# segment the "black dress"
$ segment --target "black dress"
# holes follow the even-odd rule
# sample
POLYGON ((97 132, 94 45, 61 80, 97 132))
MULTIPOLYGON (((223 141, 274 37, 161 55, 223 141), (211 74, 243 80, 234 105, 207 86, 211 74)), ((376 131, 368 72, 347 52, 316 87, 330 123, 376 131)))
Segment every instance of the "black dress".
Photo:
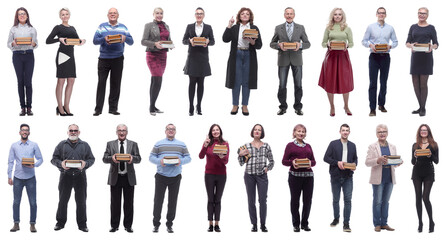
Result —
MULTIPOLYGON (((65 45, 61 43, 60 44, 56 57, 56 65, 57 69, 56 78, 76 78, 76 69, 74 55, 74 45, 65 45)), ((52 31, 48 37, 46 41, 47 44, 50 44, 59 42, 59 38, 74 38, 79 39, 78 34, 73 26, 68 27, 61 24, 54 27, 52 31)))
POLYGON ((210 40, 207 47, 197 46, 193 47, 190 43, 189 39, 197 36, 195 30, 195 23, 188 25, 185 32, 183 39, 183 44, 189 45, 187 61, 183 70, 185 74, 194 77, 205 77, 211 75, 211 70, 210 66, 209 61, 208 47, 215 44, 215 40, 213 35, 213 31, 211 26, 203 23, 203 30, 201 36, 210 40))
POLYGON ((435 179, 435 173, 433 163, 438 164, 439 161, 438 156, 438 148, 434 149, 430 145, 425 149, 430 149, 431 153, 431 157, 424 156, 415 158, 414 154, 416 149, 422 149, 415 143, 412 148, 412 159, 411 161, 414 166, 413 169, 412 175, 412 179, 417 179, 423 181, 423 180, 430 181, 434 181, 435 179))
MULTIPOLYGON (((412 52, 411 59, 410 75, 433 75, 433 56, 432 52, 428 53, 424 52, 412 52)), ((430 25, 423 27, 418 26, 418 24, 413 24, 410 28, 406 43, 426 43, 437 44, 438 47, 437 34, 434 25, 430 25)))

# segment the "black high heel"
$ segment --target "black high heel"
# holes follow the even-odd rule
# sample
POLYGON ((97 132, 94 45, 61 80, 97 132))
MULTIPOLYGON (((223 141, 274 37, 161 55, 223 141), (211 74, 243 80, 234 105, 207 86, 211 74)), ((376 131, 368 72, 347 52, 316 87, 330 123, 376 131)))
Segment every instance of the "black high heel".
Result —
POLYGON ((197 115, 202 115, 201 108, 201 106, 200 105, 196 105, 196 111, 197 115))
POLYGON ((434 231, 435 224, 433 221, 429 223, 429 233, 433 233, 434 231))
POLYGON ((67 116, 71 116, 75 115, 72 113, 68 113, 68 110, 67 112, 64 106, 63 107, 63 108, 67 116))
POLYGON ((419 223, 418 230, 418 231, 420 234, 423 230, 423 223, 419 223))
POLYGON ((189 108, 189 116, 193 116, 194 114, 194 107, 191 105, 189 108))
POLYGON ((236 111, 231 111, 231 113, 230 111, 231 115, 236 115, 238 112, 239 108, 238 105, 236 111))
POLYGON ((65 112, 63 113, 60 112, 58 106, 56 108, 56 115, 64 116, 68 116, 67 115, 65 112))

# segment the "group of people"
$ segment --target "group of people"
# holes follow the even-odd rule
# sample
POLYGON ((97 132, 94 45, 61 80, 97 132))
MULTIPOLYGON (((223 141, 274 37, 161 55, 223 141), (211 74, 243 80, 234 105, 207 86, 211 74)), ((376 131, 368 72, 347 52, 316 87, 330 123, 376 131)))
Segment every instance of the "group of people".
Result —
MULTIPOLYGON (((230 113, 234 115, 238 113, 240 101, 240 90, 242 94, 242 114, 249 115, 248 107, 250 90, 257 88, 258 68, 256 51, 262 47, 262 39, 259 29, 254 23, 254 15, 251 9, 243 7, 238 12, 235 18, 231 18, 223 35, 223 42, 231 42, 230 53, 227 66, 225 87, 232 89, 233 106, 230 113), (246 29, 250 31, 250 35, 244 35, 246 29)), ((330 105, 330 116, 335 116, 334 94, 343 94, 344 110, 347 115, 353 115, 348 104, 349 94, 354 88, 352 67, 348 51, 354 45, 352 31, 347 24, 345 12, 340 8, 336 8, 331 11, 321 46, 328 49, 320 73, 319 84, 327 93, 330 105)), ((108 22, 101 24, 95 34, 93 43, 100 46, 100 53, 98 63, 98 82, 94 117, 102 114, 105 96, 107 79, 110 74, 109 114, 119 115, 118 109, 124 57, 124 44, 133 45, 133 39, 126 26, 118 22, 119 12, 115 7, 108 11, 108 22), (110 36, 119 36, 118 42, 111 42, 110 36)), ((278 115, 285 114, 288 106, 286 101, 288 72, 291 67, 294 83, 294 107, 296 115, 303 115, 302 106, 302 50, 310 48, 310 43, 303 26, 294 22, 295 10, 289 6, 283 11, 286 22, 277 26, 270 44, 271 48, 278 50, 278 65, 279 87, 277 96, 280 103, 278 115)), ((362 42, 365 47, 370 48, 369 65, 370 84, 369 88, 370 116, 376 116, 376 104, 381 112, 387 112, 386 105, 387 80, 390 66, 390 51, 399 45, 393 27, 385 22, 387 13, 385 8, 381 7, 376 10, 377 22, 368 26, 362 42), (378 73, 380 78, 380 91, 377 99, 377 83, 378 73), (384 49, 375 47, 385 44, 384 49)), ((199 7, 195 11, 196 22, 187 26, 182 42, 189 47, 184 73, 189 76, 189 115, 202 114, 201 104, 204 91, 204 78, 211 75, 208 46, 214 45, 215 41, 211 25, 204 24, 205 10, 199 7), (206 42, 199 44, 193 40, 197 37, 204 38, 206 42), (195 91, 198 99, 195 106, 195 91)), ((13 52, 13 63, 16 71, 21 109, 20 116, 32 115, 32 77, 34 65, 33 51, 38 45, 36 31, 31 24, 27 10, 22 7, 17 9, 8 40, 8 46, 13 52), (31 43, 18 46, 18 38, 31 37, 31 43)), ((428 90, 427 84, 429 76, 433 74, 433 61, 432 50, 438 48, 437 34, 434 26, 427 23, 429 12, 425 7, 418 9, 418 22, 410 27, 406 45, 412 52, 410 72, 419 106, 413 113, 422 116, 426 115, 426 105, 428 90), (425 51, 414 51, 420 43, 429 44, 425 51)), ((57 103, 56 114, 63 116, 73 116, 69 105, 76 74, 74 55, 74 46, 66 39, 79 39, 74 45, 83 45, 86 40, 79 37, 74 27, 69 25, 70 11, 63 7, 59 12, 62 23, 54 28, 46 40, 46 44, 60 43, 56 57, 57 77, 56 95, 57 103), (65 94, 63 88, 66 81, 65 94)), ((166 64, 168 50, 172 47, 169 26, 163 21, 164 11, 158 7, 153 10, 153 21, 145 25, 141 44, 146 47, 146 61, 151 73, 150 96, 150 115, 164 113, 155 105, 159 95, 166 64)))
MULTIPOLYGON (((86 170, 94 164, 95 158, 88 143, 79 139, 80 131, 76 123, 68 126, 68 138, 60 142, 55 148, 51 161, 60 171, 59 188, 59 201, 54 230, 58 231, 64 228, 67 221, 67 207, 73 187, 77 206, 76 217, 79 230, 88 232, 86 212, 87 179, 86 170)), ((111 233, 119 230, 121 214, 121 199, 123 195, 124 229, 128 232, 132 232, 133 217, 134 187, 136 183, 135 166, 142 161, 137 143, 127 139, 128 127, 120 123, 116 128, 117 139, 108 142, 103 157, 103 162, 110 165, 108 181, 111 198, 111 233), (124 162, 121 158, 124 154, 128 157, 124 162)), ((153 212, 153 232, 159 231, 162 210, 166 189, 168 189, 168 199, 166 221, 167 232, 173 233, 173 224, 176 214, 176 208, 182 175, 182 166, 191 162, 191 158, 185 143, 176 139, 176 126, 170 123, 165 128, 166 137, 155 144, 150 154, 149 161, 158 166, 155 176, 155 192, 153 212)), ((312 148, 305 140, 308 131, 304 125, 299 124, 294 127, 292 134, 294 140, 286 145, 281 164, 289 168, 288 182, 291 196, 290 207, 294 232, 311 231, 308 221, 311 209, 314 183, 314 174, 312 169, 316 164, 312 148), (299 211, 301 194, 303 199, 302 215, 299 211)), ((268 172, 272 170, 275 163, 270 145, 262 140, 265 136, 265 130, 261 124, 254 124, 250 134, 253 140, 243 145, 237 150, 238 160, 241 166, 246 165, 244 175, 252 233, 258 231, 258 217, 256 203, 256 191, 259 203, 260 231, 268 232, 266 225, 268 181, 268 172)), ((30 232, 36 232, 36 215, 37 209, 35 168, 41 166, 43 159, 38 145, 29 140, 30 128, 28 124, 21 124, 19 133, 21 140, 11 145, 8 161, 8 183, 13 186, 14 199, 13 208, 14 225, 10 232, 20 231, 20 205, 23 188, 27 190, 31 210, 30 223, 30 232), (32 163, 24 161, 29 158, 36 160, 32 163)), ((374 230, 378 232, 382 230, 394 231, 387 223, 389 208, 389 202, 395 180, 395 168, 404 163, 389 161, 397 156, 396 147, 387 141, 388 129, 386 125, 381 124, 376 127, 377 141, 369 146, 365 162, 366 166, 371 167, 370 181, 373 191, 373 218, 374 230)), ((333 198, 333 220, 330 224, 333 228, 340 223, 340 194, 342 189, 344 197, 343 232, 350 232, 350 217, 353 186, 353 175, 358 163, 356 145, 349 140, 350 126, 344 123, 339 130, 340 138, 330 142, 323 159, 329 166, 330 179, 333 198)), ((213 124, 210 128, 199 154, 200 159, 206 158, 205 175, 205 186, 208 198, 207 208, 209 225, 208 232, 220 232, 221 201, 226 183, 226 165, 229 159, 229 144, 223 137, 223 132, 219 124, 213 124)), ((422 124, 417 130, 416 141, 413 145, 411 162, 414 166, 412 176, 416 197, 416 206, 419 222, 418 232, 423 232, 422 209, 423 200, 429 217, 429 232, 434 232, 433 210, 429 198, 435 177, 433 163, 438 164, 438 146, 428 125, 422 124)))

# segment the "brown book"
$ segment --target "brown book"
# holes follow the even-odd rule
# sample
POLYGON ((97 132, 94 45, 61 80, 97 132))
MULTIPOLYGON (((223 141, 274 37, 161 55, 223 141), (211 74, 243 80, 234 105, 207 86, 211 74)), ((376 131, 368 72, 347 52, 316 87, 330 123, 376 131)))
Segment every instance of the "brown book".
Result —
POLYGON ((166 165, 175 165, 179 163, 179 159, 178 156, 165 156, 163 159, 163 163, 166 165))
POLYGON ((311 161, 307 158, 303 158, 305 159, 294 159, 294 164, 297 165, 297 168, 310 168, 311 166, 311 161))
POLYGON ((65 41, 67 45, 80 45, 81 41, 80 39, 66 38, 65 41))
POLYGON ((331 41, 330 44, 330 48, 333 50, 345 50, 346 48, 346 43, 343 41, 331 41))
POLYGON ((34 165, 34 158, 22 158, 22 165, 34 165))
POLYGON ((121 43, 122 37, 122 35, 121 34, 118 34, 114 35, 108 35, 108 39, 110 44, 121 43))
POLYGON ((228 153, 228 149, 226 145, 222 145, 216 144, 213 149, 213 153, 216 154, 222 154, 226 155, 228 153))
POLYGON ((194 45, 199 46, 205 46, 206 44, 206 40, 208 40, 204 37, 194 37, 193 39, 194 45))
POLYGON ((375 47, 376 52, 387 52, 388 44, 376 44, 375 47))
POLYGON ((429 51, 430 45, 429 43, 423 44, 419 43, 415 43, 417 44, 414 44, 413 49, 412 47, 413 51, 418 52, 425 52, 429 51))
POLYGON ((82 165, 81 160, 66 160, 65 165, 66 167, 71 168, 80 168, 82 165))
POLYGON ((259 34, 257 30, 255 29, 245 29, 242 34, 243 37, 246 38, 258 38, 258 34, 259 34))
POLYGON ((416 157, 429 156, 431 155, 431 150, 429 149, 416 149, 415 151, 415 155, 416 157))
POLYGON ((397 155, 391 155, 387 156, 387 165, 395 165, 402 164, 402 161, 401 156, 397 155))
MULTIPOLYGON (((243 156, 245 158, 244 162, 247 163, 249 159, 250 157, 251 159, 251 156, 249 152, 247 155, 243 156)), ((244 145, 239 148, 241 150, 247 149, 245 145, 244 145)))
POLYGON ((356 164, 354 163, 343 162, 343 165, 345 169, 356 170, 356 164))
POLYGON ((130 161, 131 157, 131 155, 129 154, 116 154, 115 157, 117 161, 130 161))
POLYGON ((287 50, 295 50, 297 47, 297 43, 295 42, 290 43, 288 42, 284 42, 283 44, 283 48, 287 50))
POLYGON ((15 40, 17 45, 31 45, 32 41, 32 38, 30 37, 17 37, 15 40))

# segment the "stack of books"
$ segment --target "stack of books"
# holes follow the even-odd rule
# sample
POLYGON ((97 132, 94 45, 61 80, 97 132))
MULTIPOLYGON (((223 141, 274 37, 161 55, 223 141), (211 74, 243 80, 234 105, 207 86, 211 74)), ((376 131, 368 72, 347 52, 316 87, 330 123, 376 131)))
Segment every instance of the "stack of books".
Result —
POLYGON ((160 41, 162 48, 170 48, 170 49, 175 47, 172 41, 160 41))
POLYGON ((118 34, 114 35, 108 35, 108 39, 110 44, 121 43, 122 39, 122 35, 118 34))
POLYGON ((418 44, 414 44, 413 49, 413 51, 418 52, 428 52, 430 47, 430 44, 428 43, 424 44, 416 43, 418 44))
POLYGON ((297 168, 310 168, 311 166, 311 161, 307 158, 303 158, 305 159, 295 159, 294 161, 294 165, 297 165, 297 168))
POLYGON ((290 43, 288 42, 284 42, 283 44, 283 48, 287 50, 295 50, 297 47, 297 43, 295 42, 290 43))
POLYGON ((343 165, 345 169, 356 170, 356 164, 354 163, 343 162, 343 165))
POLYGON ((331 41, 330 44, 330 48, 333 50, 345 50, 346 48, 346 43, 343 41, 331 41))
POLYGON ((206 40, 208 40, 204 37, 194 37, 193 40, 194 45, 197 46, 205 46, 206 44, 206 40))
POLYGON ((32 41, 32 38, 30 37, 17 37, 15 40, 17 45, 31 45, 32 41))
POLYGON ((131 155, 129 154, 116 154, 115 157, 117 161, 130 161, 131 157, 131 155))
POLYGON ((430 149, 416 149, 415 151, 415 155, 416 157, 429 156, 431 155, 431 153, 430 149))
POLYGON ((228 153, 228 149, 226 145, 222 145, 216 144, 213 149, 213 153, 216 154, 222 154, 226 155, 228 153))
POLYGON ((66 164, 65 162, 66 167, 71 168, 81 168, 82 165, 81 160, 66 160, 66 164))
POLYGON ((388 159, 387 165, 397 165, 402 164, 402 161, 401 156, 397 155, 389 155, 391 156, 387 156, 387 161, 388 159))
POLYGON ((166 165, 175 165, 179 163, 179 159, 178 156, 165 156, 163 159, 163 163, 166 165))
POLYGON ((34 165, 34 158, 22 158, 22 165, 34 165))
POLYGON ((255 29, 245 29, 242 34, 243 38, 258 38, 258 34, 259 34, 257 30, 255 29))
POLYGON ((69 45, 80 45, 81 41, 80 39, 66 38, 65 41, 66 44, 69 45))
POLYGON ((376 52, 387 52, 388 44, 376 44, 375 47, 376 52))

